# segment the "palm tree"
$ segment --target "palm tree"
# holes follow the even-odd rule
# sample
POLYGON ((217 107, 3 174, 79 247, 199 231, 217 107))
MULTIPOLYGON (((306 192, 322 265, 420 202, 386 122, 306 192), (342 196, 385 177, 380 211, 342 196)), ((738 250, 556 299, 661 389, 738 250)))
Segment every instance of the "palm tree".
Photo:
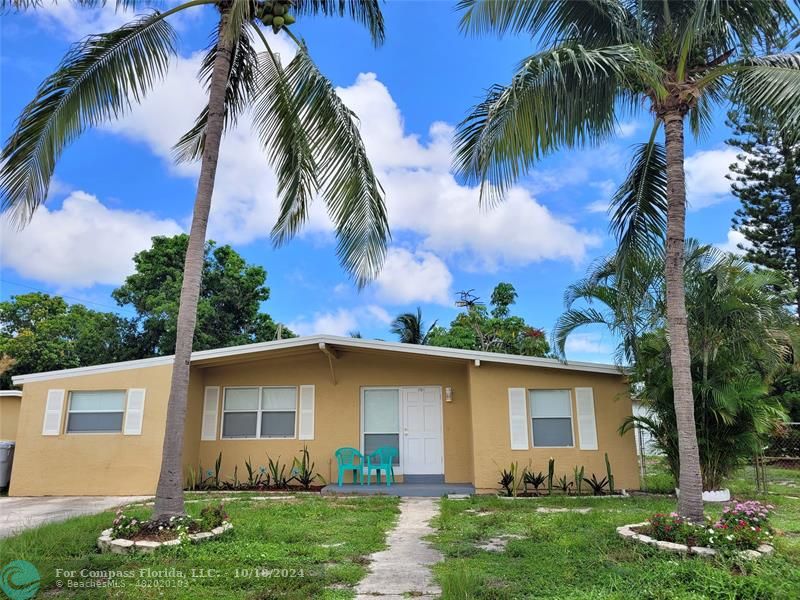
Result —
MULTIPOLYGON (((766 384, 785 362, 786 355, 792 353, 793 341, 788 333, 792 320, 779 291, 785 284, 785 278, 775 271, 752 271, 741 258, 689 240, 686 244, 684 272, 692 360, 693 388, 703 489, 717 489, 741 459, 752 457, 782 413, 777 399, 765 397, 766 384)), ((663 252, 627 265, 631 272, 625 277, 617 277, 619 262, 613 255, 590 269, 588 276, 570 287, 565 297, 567 309, 558 320, 554 332, 556 345, 563 355, 565 341, 572 332, 586 325, 605 324, 621 338, 620 353, 629 361, 633 386, 653 417, 630 417, 621 428, 624 433, 635 424, 650 432, 675 476, 679 473, 679 449, 666 326, 666 284, 663 274, 665 256, 663 252)))
POLYGON ((481 202, 499 202, 508 188, 541 157, 564 148, 601 144, 614 136, 619 120, 647 107, 654 118, 653 133, 636 166, 641 186, 632 189, 617 206, 614 223, 625 253, 646 252, 656 243, 661 243, 666 222, 666 263, 667 315, 681 463, 679 513, 697 522, 703 518, 702 492, 694 416, 688 331, 683 279, 686 195, 684 165, 684 129, 687 118, 695 136, 710 127, 714 106, 729 100, 769 108, 791 131, 800 127, 800 54, 764 54, 760 48, 773 47, 784 29, 796 26, 797 20, 786 0, 752 0, 746 3, 721 0, 599 0, 576 2, 569 0, 461 0, 462 26, 466 32, 522 33, 540 39, 547 48, 524 59, 509 85, 492 87, 485 98, 460 125, 456 137, 456 171, 468 181, 480 184, 481 202), (647 169, 657 158, 664 158, 666 191, 663 197, 648 195, 647 182, 656 177, 647 169), (654 142, 663 124, 665 144, 664 157, 658 157, 654 142))
MULTIPOLYGON (((377 0, 277 0, 270 2, 243 0, 191 0, 163 12, 154 10, 111 32, 91 36, 74 45, 54 73, 42 83, 34 99, 25 107, 3 150, 0 173, 2 208, 18 226, 24 226, 47 197, 48 188, 56 163, 65 147, 87 128, 119 117, 134 103, 139 102, 165 74, 176 51, 176 34, 166 19, 173 14, 193 8, 214 9, 219 20, 200 72, 208 91, 208 103, 189 132, 176 144, 176 156, 182 160, 200 159, 201 163, 181 290, 175 351, 161 467, 154 512, 156 519, 183 514, 182 453, 191 354, 202 271, 204 246, 222 134, 249 108, 253 115, 253 126, 277 175, 277 192, 281 201, 280 212, 271 236, 275 245, 286 243, 308 219, 310 201, 318 193, 324 200, 336 229, 339 259, 361 286, 375 275, 381 267, 389 234, 383 191, 368 159, 354 117, 313 62, 305 43, 296 37, 289 26, 297 19, 318 14, 348 16, 366 26, 376 46, 384 40, 383 20, 377 0), (262 25, 270 26, 274 34, 284 31, 297 45, 296 55, 285 66, 272 50, 262 25)), ((118 7, 139 9, 158 4, 147 0, 117 0, 118 7)), ((36 7, 37 0, 15 0, 9 3, 19 9, 36 7)), ((104 0, 79 0, 82 6, 100 6, 104 0)))
POLYGON ((409 312, 398 315, 391 324, 391 332, 399 337, 400 343, 427 345, 431 331, 435 328, 437 321, 425 330, 425 325, 422 318, 421 308, 417 307, 416 313, 409 312))

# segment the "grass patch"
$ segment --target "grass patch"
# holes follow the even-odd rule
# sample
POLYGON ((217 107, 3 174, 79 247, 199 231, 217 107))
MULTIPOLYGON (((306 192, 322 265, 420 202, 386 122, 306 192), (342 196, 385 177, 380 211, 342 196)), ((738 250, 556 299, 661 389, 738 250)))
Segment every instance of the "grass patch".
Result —
MULTIPOLYGON (((797 490, 788 487, 784 494, 774 485, 767 496, 755 496, 753 476, 745 470, 727 484, 738 499, 758 498, 776 506, 771 523, 781 534, 776 538, 777 555, 754 562, 724 558, 706 559, 668 554, 622 540, 615 532, 616 526, 643 521, 655 512, 672 512, 675 508, 674 498, 634 497, 623 499, 577 499, 547 498, 511 501, 490 497, 477 497, 467 501, 443 500, 433 543, 445 554, 445 561, 435 566, 434 570, 442 586, 444 600, 469 598, 482 599, 550 598, 589 599, 776 599, 800 598, 800 500, 789 497, 797 490), (504 552, 494 553, 478 549, 475 544, 504 534, 523 535, 524 539, 511 539, 504 552), (536 511, 538 507, 591 508, 589 513, 563 512, 545 513, 536 511)), ((722 511, 720 505, 707 505, 707 513, 715 517, 722 511)), ((791 472, 779 474, 794 482, 799 474, 791 472)))
MULTIPOLYGON (((281 598, 292 599, 353 597, 349 588, 365 575, 364 556, 385 547, 385 533, 394 525, 398 511, 396 498, 384 497, 352 498, 324 498, 317 496, 302 496, 290 501, 242 499, 225 504, 235 529, 218 539, 161 550, 153 555, 119 555, 98 553, 95 544, 100 531, 110 526, 114 514, 110 512, 45 525, 0 542, 0 566, 17 559, 31 561, 42 576, 42 596, 49 594, 62 598, 184 598, 188 599, 223 598, 281 598), (64 571, 76 572, 74 576, 64 576, 64 571)), ((196 517, 206 502, 187 503, 188 514, 196 517)), ((125 512, 146 518, 151 508, 139 507, 125 512)))

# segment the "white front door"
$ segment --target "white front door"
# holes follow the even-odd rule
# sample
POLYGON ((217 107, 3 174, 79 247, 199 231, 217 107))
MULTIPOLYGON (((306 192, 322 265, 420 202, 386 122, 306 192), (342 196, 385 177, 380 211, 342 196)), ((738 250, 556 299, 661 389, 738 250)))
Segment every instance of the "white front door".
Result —
POLYGON ((444 474, 442 427, 442 408, 441 389, 437 387, 422 387, 420 388, 401 388, 401 403, 403 414, 402 448, 401 452, 404 474, 444 474))

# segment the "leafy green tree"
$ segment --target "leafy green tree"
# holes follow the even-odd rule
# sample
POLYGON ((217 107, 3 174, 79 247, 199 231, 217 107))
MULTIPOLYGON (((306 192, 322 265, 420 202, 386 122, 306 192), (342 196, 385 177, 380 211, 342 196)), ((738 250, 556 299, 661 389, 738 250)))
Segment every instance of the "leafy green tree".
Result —
MULTIPOLYGON (((692 362, 693 394, 702 483, 705 490, 719 489, 721 483, 743 459, 751 458, 759 449, 777 420, 785 416, 779 401, 768 394, 768 383, 779 370, 792 346, 792 339, 785 333, 792 320, 776 290, 783 277, 775 271, 753 272, 741 258, 688 241, 684 269, 692 362)), ((558 320, 555 330, 556 345, 562 353, 565 341, 573 331, 588 324, 605 324, 621 338, 620 355, 631 358, 632 388, 650 412, 650 416, 631 418, 623 425, 624 432, 636 423, 650 432, 655 442, 664 453, 671 472, 678 480, 681 460, 676 417, 666 314, 666 285, 663 275, 664 252, 627 264, 627 276, 619 278, 616 271, 621 263, 612 256, 594 266, 587 277, 571 287, 567 294, 567 310, 558 320)))
POLYGON ((391 324, 391 332, 399 337, 399 342, 404 343, 424 345, 428 343, 428 339, 432 331, 436 325, 436 320, 426 331, 421 310, 418 306, 416 313, 404 313, 397 316, 391 324))
POLYGON ((135 323, 116 314, 91 310, 80 304, 69 305, 60 297, 37 292, 14 296, 8 301, 0 302, 0 355, 12 359, 13 364, 0 375, 0 389, 11 389, 11 377, 17 374, 31 373, 92 365, 140 358, 136 353, 136 342, 137 332, 135 323))
POLYGON ((649 252, 651 246, 666 243, 665 279, 671 363, 681 459, 679 513, 697 523, 703 519, 702 486, 694 416, 692 372, 683 277, 686 198, 684 162, 686 120, 696 137, 709 129, 715 105, 730 101, 768 108, 791 131, 800 129, 800 54, 765 54, 761 48, 775 47, 784 29, 794 30, 799 20, 786 0, 751 0, 745 4, 723 0, 600 0, 596 1, 550 0, 529 1, 461 0, 462 28, 469 33, 522 34, 540 42, 545 48, 523 59, 510 84, 494 86, 460 125, 456 137, 456 170, 470 183, 480 183, 481 202, 500 202, 508 189, 543 156, 566 148, 601 144, 614 137, 618 122, 644 109, 655 118, 649 143, 639 153, 624 193, 617 195, 612 222, 627 260, 632 252, 649 252), (658 152, 655 141, 663 125, 665 150, 658 152), (664 180, 663 193, 650 193, 664 180), (653 165, 661 160, 662 170, 653 165))
POLYGON ((742 202, 733 221, 735 229, 744 235, 749 244, 743 248, 747 260, 761 267, 783 272, 792 286, 786 290, 789 301, 794 304, 800 320, 800 144, 766 111, 752 111, 744 106, 741 111, 732 111, 728 114, 729 124, 733 129, 733 137, 727 143, 741 150, 736 162, 731 167, 732 192, 742 202))
MULTIPOLYGON (((193 349, 201 350, 276 339, 278 326, 269 315, 260 312, 260 304, 269 298, 269 288, 265 287, 266 272, 262 267, 248 264, 230 245, 216 246, 215 242, 209 240, 205 245, 204 261, 193 349)), ((188 236, 183 234, 171 237, 160 236, 152 238, 152 247, 135 255, 134 260, 136 270, 112 295, 121 306, 130 305, 136 310, 140 329, 139 350, 141 357, 174 353, 180 294, 188 236)), ((294 337, 292 332, 284 327, 281 334, 283 338, 294 337)))
MULTIPOLYGON (((283 244, 293 237, 308 218, 310 202, 317 196, 325 201, 336 231, 339 260, 361 285, 373 277, 383 264, 389 232, 383 192, 368 158, 353 115, 311 59, 307 45, 293 34, 294 22, 318 14, 347 16, 366 26, 376 46, 384 40, 383 20, 378 0, 190 0, 163 12, 155 10, 111 32, 86 37, 72 48, 22 112, 0 155, 0 205, 19 226, 27 223, 46 197, 55 165, 65 147, 89 127, 117 118, 148 94, 154 84, 164 76, 177 53, 176 34, 166 18, 188 9, 212 10, 218 24, 211 33, 212 42, 199 70, 208 92, 208 101, 192 128, 175 144, 178 159, 201 161, 178 311, 175 351, 160 474, 153 515, 159 519, 184 514, 182 463, 183 439, 192 346, 194 338, 205 253, 205 240, 223 132, 245 114, 251 117, 267 157, 276 172, 280 211, 272 233, 274 244, 283 244), (296 54, 284 65, 269 44, 264 25, 275 34, 285 32, 296 44, 296 54)), ((162 5, 158 0, 116 0, 116 6, 137 9, 162 5)), ((39 0, 9 0, 2 3, 21 9, 38 7, 39 0)), ((104 6, 106 0, 75 0, 80 7, 104 6)))
MULTIPOLYGON (((467 310, 457 315, 448 328, 440 326, 431 329, 427 336, 427 345, 531 356, 547 356, 550 349, 544 332, 526 323, 522 317, 510 315, 509 307, 515 303, 518 294, 511 283, 498 283, 491 296, 491 311, 475 298, 458 302, 467 310)), ((470 292, 463 292, 462 297, 466 298, 470 292)))

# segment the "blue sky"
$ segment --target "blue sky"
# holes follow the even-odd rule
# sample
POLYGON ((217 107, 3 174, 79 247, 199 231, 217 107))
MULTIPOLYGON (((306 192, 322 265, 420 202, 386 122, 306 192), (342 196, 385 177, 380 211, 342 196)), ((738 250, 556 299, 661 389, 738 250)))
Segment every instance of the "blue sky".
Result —
MULTIPOLYGON (((646 112, 621 124, 618 138, 602 148, 561 152, 545 159, 511 191, 506 204, 489 212, 478 208, 476 191, 457 182, 449 171, 451 131, 490 84, 506 82, 518 61, 536 49, 528 38, 467 38, 458 32, 458 15, 449 2, 390 2, 385 5, 387 44, 375 50, 363 28, 342 19, 326 18, 298 22, 294 29, 308 41, 311 54, 359 117, 367 148, 386 190, 393 237, 384 274, 365 290, 358 292, 336 261, 330 225, 319 203, 303 233, 284 248, 272 250, 268 235, 276 213, 273 175, 245 119, 224 140, 209 235, 220 243, 231 243, 248 261, 265 266, 272 295, 263 309, 301 333, 344 333, 357 328, 367 337, 392 339, 387 322, 396 314, 421 306, 426 320, 447 323, 456 315, 455 292, 472 288, 486 300, 497 281, 510 281, 520 294, 515 311, 549 332, 561 311, 564 288, 583 274, 590 261, 613 250, 604 206, 624 174, 634 144, 646 140, 652 124, 646 112)), ((169 146, 190 126, 204 99, 194 74, 214 21, 212 9, 202 8, 172 21, 180 35, 180 57, 146 102, 118 122, 90 131, 67 149, 57 169, 49 200, 21 234, 2 224, 1 298, 37 289, 58 294, 91 307, 131 314, 131 310, 117 307, 109 294, 131 271, 132 254, 148 246, 150 236, 185 231, 191 214, 197 165, 174 166, 169 157, 169 146)), ((33 13, 4 15, 2 22, 0 133, 5 141, 20 110, 76 39, 117 26, 131 18, 110 8, 86 12, 61 3, 33 13)), ((689 138, 686 163, 689 198, 688 233, 704 242, 733 247, 737 238, 729 230, 737 204, 723 178, 736 153, 723 144, 728 133, 721 110, 714 129, 698 143, 689 138)), ((601 330, 588 330, 570 340, 568 358, 610 362, 615 341, 601 330)), ((280 35, 273 46, 288 57, 292 46, 280 35)))

